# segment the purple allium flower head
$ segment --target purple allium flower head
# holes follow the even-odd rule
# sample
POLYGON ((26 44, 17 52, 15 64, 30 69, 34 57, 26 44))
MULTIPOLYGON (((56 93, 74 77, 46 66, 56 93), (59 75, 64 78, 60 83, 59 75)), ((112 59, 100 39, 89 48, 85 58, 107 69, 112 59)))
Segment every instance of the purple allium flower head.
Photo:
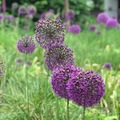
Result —
POLYGON ((81 30, 79 25, 71 25, 73 26, 69 26, 68 31, 68 32, 76 34, 80 33, 81 30))
POLYGON ((18 4, 19 3, 15 2, 13 3, 12 4, 12 9, 16 10, 18 8, 18 4))
POLYGON ((20 58, 19 57, 16 61, 16 64, 21 65, 19 64, 23 64, 23 60, 20 58))
POLYGON ((18 14, 20 15, 23 14, 27 14, 27 10, 25 6, 20 6, 18 10, 18 14))
POLYGON ((96 34, 99 35, 102 33, 99 31, 97 31, 96 34))
POLYGON ((75 13, 74 10, 70 10, 64 15, 64 19, 67 20, 71 20, 75 17, 75 13))
POLYGON ((6 12, 6 0, 3 0, 2 3, 2 12, 6 12))
POLYGON ((49 11, 47 12, 54 13, 54 10, 53 9, 49 9, 49 11))
POLYGON ((22 37, 19 41, 18 40, 17 47, 20 53, 21 52, 27 54, 32 53, 35 49, 36 46, 32 38, 33 37, 28 36, 24 36, 26 37, 22 37))
POLYGON ((53 71, 52 78, 51 79, 51 83, 53 91, 58 95, 63 98, 68 99, 69 98, 68 95, 66 88, 66 85, 69 80, 71 80, 71 78, 73 78, 79 74, 79 72, 83 72, 82 71, 81 69, 74 66, 61 66, 59 67, 53 71))
POLYGON ((69 46, 63 45, 62 46, 53 48, 48 50, 46 50, 45 54, 45 58, 46 58, 45 62, 47 66, 50 70, 53 70, 60 66, 74 65, 72 64, 74 64, 73 51, 69 48, 67 47, 69 46))
POLYGON ((35 6, 31 5, 27 7, 27 13, 30 15, 35 16, 37 12, 37 10, 35 6))
POLYGON ((45 12, 40 15, 40 19, 43 20, 45 19, 46 12, 45 12))
POLYGON ((2 14, 0 14, 0 20, 4 20, 4 15, 2 14))
POLYGON ((97 18, 97 22, 100 23, 106 23, 108 19, 108 15, 105 13, 101 13, 99 14, 98 14, 97 18))
POLYGON ((112 27, 117 28, 118 27, 118 23, 117 19, 111 18, 109 18, 106 23, 107 28, 114 28, 112 27))
POLYGON ((9 21, 13 21, 14 20, 14 16, 12 15, 8 15, 7 17, 6 15, 6 20, 9 21))
POLYGON ((99 103, 101 98, 103 97, 105 91, 105 87, 102 77, 96 73, 92 71, 87 71, 89 72, 83 72, 79 73, 79 75, 73 78, 69 81, 68 80, 67 87, 68 88, 66 88, 70 99, 76 103, 81 106, 88 107, 90 107, 94 105, 95 104, 99 103))
POLYGON ((3 61, 1 59, 0 61, 0 77, 4 77, 3 76, 5 72, 5 65, 3 61))
POLYGON ((92 25, 89 27, 90 32, 91 31, 95 31, 96 30, 96 26, 92 25))
POLYGON ((108 62, 104 64, 103 67, 103 68, 108 70, 112 69, 112 67, 111 63, 108 62))
POLYGON ((63 44, 64 40, 64 28, 63 26, 59 21, 50 19, 51 20, 39 20, 36 26, 35 36, 36 40, 40 46, 44 48, 44 49, 48 49, 52 48, 56 46, 61 46, 63 44))

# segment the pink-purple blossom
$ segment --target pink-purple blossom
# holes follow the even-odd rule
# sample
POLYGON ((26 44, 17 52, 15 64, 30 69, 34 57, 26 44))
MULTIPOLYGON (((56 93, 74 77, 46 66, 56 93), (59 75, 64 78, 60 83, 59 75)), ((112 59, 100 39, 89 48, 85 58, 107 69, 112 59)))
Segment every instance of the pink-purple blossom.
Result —
POLYGON ((92 71, 87 71, 89 72, 82 72, 78 74, 80 75, 78 75, 67 82, 67 90, 69 98, 74 102, 80 106, 86 107, 90 107, 100 102, 100 101, 103 96, 105 91, 105 87, 104 82, 101 76, 96 73, 92 71))

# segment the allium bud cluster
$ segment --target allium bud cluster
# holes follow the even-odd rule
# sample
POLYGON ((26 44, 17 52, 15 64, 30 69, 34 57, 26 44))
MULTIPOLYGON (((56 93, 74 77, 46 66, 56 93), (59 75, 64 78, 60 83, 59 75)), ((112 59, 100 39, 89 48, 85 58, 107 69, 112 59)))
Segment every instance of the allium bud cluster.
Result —
POLYGON ((27 54, 31 53, 35 50, 36 46, 32 38, 33 37, 28 36, 24 36, 26 37, 23 37, 18 41, 17 46, 18 50, 23 53, 27 54))

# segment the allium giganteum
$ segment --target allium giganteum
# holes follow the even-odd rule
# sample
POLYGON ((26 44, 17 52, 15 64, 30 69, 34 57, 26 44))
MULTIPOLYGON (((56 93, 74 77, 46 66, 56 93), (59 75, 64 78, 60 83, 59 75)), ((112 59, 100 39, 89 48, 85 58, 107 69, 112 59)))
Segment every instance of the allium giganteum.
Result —
POLYGON ((26 37, 22 37, 19 41, 18 40, 17 47, 20 53, 21 52, 27 54, 31 53, 35 50, 36 46, 32 38, 33 37, 28 36, 24 36, 26 37))
POLYGON ((62 24, 61 25, 60 21, 54 20, 47 19, 49 20, 39 20, 36 26, 35 36, 36 40, 40 46, 44 48, 44 49, 48 49, 52 48, 56 46, 61 46, 63 44, 64 40, 64 28, 62 24))
POLYGON ((68 93, 66 87, 67 82, 77 75, 81 72, 83 71, 81 69, 74 66, 64 66, 66 67, 62 66, 60 67, 59 67, 53 71, 52 77, 51 80, 52 88, 55 93, 61 97, 66 99, 70 98, 68 97, 68 93))
POLYGON ((108 16, 106 13, 100 13, 99 15, 98 13, 97 20, 98 23, 104 23, 105 25, 109 17, 108 16))
POLYGON ((50 70, 53 70, 60 66, 73 65, 74 63, 73 52, 68 46, 64 45, 62 45, 62 46, 49 49, 50 50, 46 50, 45 54, 45 58, 46 58, 45 62, 47 66, 50 70))
POLYGON ((68 80, 67 87, 68 88, 66 88, 70 99, 79 105, 85 107, 90 107, 100 102, 100 101, 104 94, 105 90, 104 85, 105 87, 103 80, 101 76, 96 73, 92 71, 87 71, 89 72, 84 72, 78 73, 80 74, 76 76, 69 81, 68 80))

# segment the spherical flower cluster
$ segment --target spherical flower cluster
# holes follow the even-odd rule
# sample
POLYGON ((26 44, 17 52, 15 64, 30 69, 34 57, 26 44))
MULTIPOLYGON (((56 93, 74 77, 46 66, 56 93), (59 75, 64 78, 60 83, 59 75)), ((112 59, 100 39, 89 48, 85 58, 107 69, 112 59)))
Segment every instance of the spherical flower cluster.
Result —
POLYGON ((55 10, 51 9, 47 12, 43 12, 40 16, 40 18, 41 20, 50 19, 54 18, 55 14, 54 16, 54 11, 55 10))
POLYGON ((14 9, 14 10, 18 8, 18 4, 19 3, 16 2, 12 3, 12 9, 14 9))
POLYGON ((70 99, 76 103, 81 106, 88 107, 90 107, 100 102, 100 99, 103 97, 105 90, 104 86, 105 87, 102 77, 96 73, 92 71, 87 71, 89 72, 83 72, 81 73, 77 76, 73 78, 69 81, 67 83, 67 88, 66 88, 70 99))
POLYGON ((81 33, 80 32, 81 30, 79 25, 71 25, 73 26, 69 26, 68 31, 69 32, 75 34, 81 33))
POLYGON ((117 19, 111 18, 109 18, 106 23, 107 28, 114 28, 118 27, 118 23, 117 19))
POLYGON ((96 30, 96 26, 92 25, 89 27, 90 32, 91 31, 95 31, 96 30))
POLYGON ((108 70, 112 69, 112 67, 111 63, 108 62, 104 64, 103 67, 103 68, 108 70))
POLYGON ((66 85, 69 80, 71 80, 71 78, 75 78, 73 77, 79 74, 79 72, 83 71, 81 69, 73 66, 71 66, 61 67, 63 66, 59 67, 58 68, 54 70, 52 75, 51 82, 52 88, 55 93, 61 97, 67 99, 69 98, 68 95, 66 88, 66 85))
POLYGON ((0 14, 0 20, 4 20, 4 15, 2 14, 0 14))
POLYGON ((63 16, 66 21, 68 20, 72 20, 75 16, 75 14, 74 10, 68 10, 70 11, 66 11, 68 12, 63 16))
POLYGON ((23 14, 27 14, 27 10, 25 6, 20 6, 18 10, 18 14, 20 15, 23 14))
POLYGON ((46 13, 45 12, 40 15, 40 20, 44 20, 45 18, 46 13))
POLYGON ((67 47, 69 46, 63 45, 62 46, 53 48, 46 51, 45 54, 45 58, 46 58, 45 62, 47 66, 50 70, 53 70, 60 66, 74 65, 72 64, 74 64, 73 51, 69 48, 67 47))
POLYGON ((3 61, 1 59, 0 61, 0 77, 4 77, 3 76, 5 72, 5 65, 3 61))
POLYGON ((31 53, 35 50, 35 46, 36 47, 34 42, 32 38, 33 37, 28 36, 24 36, 26 37, 22 37, 19 41, 18 40, 17 47, 20 53, 21 52, 27 54, 31 53))
POLYGON ((99 14, 98 14, 97 18, 97 22, 100 23, 106 23, 108 19, 108 15, 105 13, 101 13, 99 14))
POLYGON ((27 7, 27 13, 30 15, 35 16, 37 12, 37 10, 35 6, 31 5, 27 7))
POLYGON ((36 26, 35 36, 36 40, 40 46, 44 48, 44 49, 48 49, 52 48, 56 46, 61 46, 63 44, 64 40, 64 28, 62 24, 61 25, 60 21, 54 20, 39 20, 36 26))
POLYGON ((13 21, 14 20, 14 16, 12 15, 8 15, 7 17, 6 15, 6 20, 9 21, 13 21))

